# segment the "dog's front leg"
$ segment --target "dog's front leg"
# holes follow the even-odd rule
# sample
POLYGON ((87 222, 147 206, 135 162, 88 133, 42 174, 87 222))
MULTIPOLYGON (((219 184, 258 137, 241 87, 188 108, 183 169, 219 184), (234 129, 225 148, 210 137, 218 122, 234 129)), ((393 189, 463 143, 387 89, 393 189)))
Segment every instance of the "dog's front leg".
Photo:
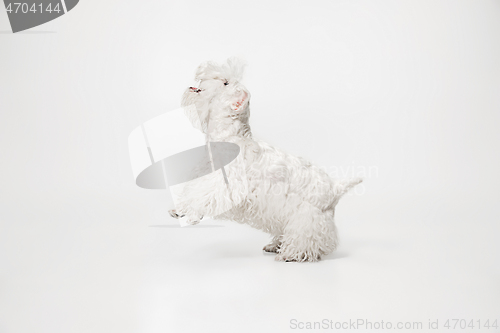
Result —
MULTIPOLYGON (((229 210, 233 207, 235 202, 233 198, 238 191, 232 192, 230 189, 241 186, 237 184, 227 184, 221 172, 219 171, 194 180, 187 184, 182 190, 176 203, 176 210, 170 212, 173 217, 178 218, 185 216, 188 224, 198 224, 202 216, 217 216, 229 210)), ((230 178, 231 170, 226 170, 228 178, 230 178)))
MULTIPOLYGON (((187 216, 187 220, 186 223, 192 225, 198 224, 203 218, 203 216, 198 216, 195 214, 190 214, 187 216)), ((179 215, 182 213, 178 213, 176 209, 172 209, 168 211, 172 218, 179 219, 184 217, 187 215, 179 215)))
MULTIPOLYGON (((191 181, 185 185, 178 195, 179 199, 176 203, 176 209, 173 213, 176 218, 186 215, 188 223, 192 222, 195 224, 199 222, 201 216, 215 217, 228 211, 243 201, 246 197, 248 190, 248 181, 246 175, 246 165, 245 161, 250 157, 246 153, 248 150, 245 144, 239 143, 241 151, 237 158, 230 163, 224 166, 224 171, 219 169, 204 175, 191 181)), ((250 145, 251 149, 254 146, 250 145)))

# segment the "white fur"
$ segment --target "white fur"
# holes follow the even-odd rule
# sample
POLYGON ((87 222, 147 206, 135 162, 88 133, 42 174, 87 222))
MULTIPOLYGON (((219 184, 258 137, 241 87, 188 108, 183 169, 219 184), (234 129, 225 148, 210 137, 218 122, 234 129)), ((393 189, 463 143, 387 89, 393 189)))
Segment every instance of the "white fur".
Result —
POLYGON ((246 224, 269 233, 273 236, 272 242, 264 247, 265 252, 277 252, 276 261, 316 261, 336 248, 337 244, 337 231, 334 222, 335 207, 342 195, 355 185, 361 183, 361 178, 345 181, 336 181, 329 177, 327 173, 302 158, 290 155, 264 142, 254 140, 248 123, 250 112, 249 104, 250 94, 240 82, 244 66, 236 59, 229 59, 223 66, 210 62, 200 65, 196 73, 196 80, 200 81, 198 88, 188 88, 184 93, 182 103, 191 122, 206 134, 210 142, 231 142, 239 145, 241 151, 236 160, 225 168, 229 182, 229 187, 215 174, 192 181, 184 189, 176 209, 171 211, 172 216, 177 217, 187 215, 188 223, 197 224, 202 216, 213 216, 217 219, 224 219, 246 224))

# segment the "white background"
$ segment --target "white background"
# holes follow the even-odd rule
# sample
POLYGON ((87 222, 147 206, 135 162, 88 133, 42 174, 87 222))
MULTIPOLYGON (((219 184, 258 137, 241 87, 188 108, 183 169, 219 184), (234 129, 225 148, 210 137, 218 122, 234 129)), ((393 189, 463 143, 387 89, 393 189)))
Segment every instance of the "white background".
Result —
POLYGON ((500 320, 499 172, 500 50, 500 1, 176 1, 106 1, 82 0, 72 11, 58 19, 20 34, 11 34, 6 12, 0 8, 0 141, 1 163, 0 212, 0 332, 289 332, 291 319, 306 321, 362 319, 397 322, 438 320, 441 327, 447 319, 500 320), (248 64, 244 83, 251 92, 251 123, 254 136, 350 177, 353 170, 370 171, 359 194, 346 197, 338 206, 337 217, 341 241, 338 251, 316 264, 278 263, 260 250, 269 239, 263 232, 230 222, 204 221, 200 228, 180 229, 167 214, 171 198, 167 192, 136 188, 128 160, 127 137, 131 130, 152 117, 179 107, 182 91, 192 84, 196 65, 207 60, 221 61, 232 55, 244 56, 248 64))

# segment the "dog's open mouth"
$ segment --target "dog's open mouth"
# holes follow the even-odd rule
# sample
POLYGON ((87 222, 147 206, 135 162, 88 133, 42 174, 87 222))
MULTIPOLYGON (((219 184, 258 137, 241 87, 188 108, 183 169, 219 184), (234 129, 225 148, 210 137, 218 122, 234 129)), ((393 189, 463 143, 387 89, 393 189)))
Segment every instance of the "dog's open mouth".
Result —
POLYGON ((203 91, 199 88, 193 87, 188 88, 193 92, 200 93, 198 92, 203 91))

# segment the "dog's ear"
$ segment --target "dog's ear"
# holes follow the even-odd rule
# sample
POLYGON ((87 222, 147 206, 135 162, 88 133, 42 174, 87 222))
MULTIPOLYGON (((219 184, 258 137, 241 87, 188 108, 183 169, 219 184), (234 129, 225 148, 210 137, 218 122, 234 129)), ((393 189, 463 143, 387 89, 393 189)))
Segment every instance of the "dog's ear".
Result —
POLYGON ((238 113, 242 112, 247 106, 248 104, 249 99, 249 95, 245 92, 243 92, 243 94, 239 96, 232 101, 231 106, 232 110, 238 113))

